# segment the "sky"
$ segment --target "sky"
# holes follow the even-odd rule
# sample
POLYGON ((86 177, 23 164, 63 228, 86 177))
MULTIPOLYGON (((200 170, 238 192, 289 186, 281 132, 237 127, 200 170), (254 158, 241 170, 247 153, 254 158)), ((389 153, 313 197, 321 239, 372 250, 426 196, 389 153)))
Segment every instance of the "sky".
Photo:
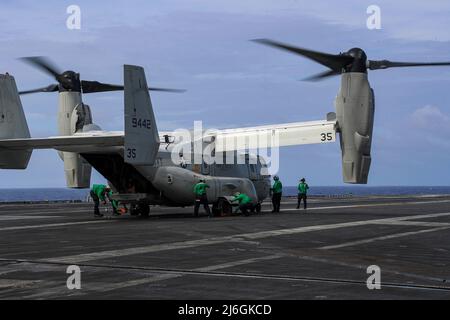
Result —
MULTIPOLYGON (((315 50, 337 53, 356 47, 364 48, 370 60, 387 59, 401 61, 450 61, 450 2, 445 0, 421 1, 352 0, 348 1, 258 0, 178 0, 44 1, 1 0, 0 5, 0 72, 14 74, 19 90, 40 87, 53 83, 53 79, 17 59, 26 56, 48 56, 63 70, 74 70, 80 73, 82 79, 114 83, 123 83, 123 64, 141 65, 145 68, 149 85, 187 89, 184 94, 151 93, 159 130, 191 128, 195 120, 202 120, 205 128, 226 128, 325 119, 326 113, 334 110, 333 101, 339 88, 339 77, 333 77, 320 82, 306 82, 301 79, 324 70, 322 66, 304 58, 248 41, 257 38, 268 38, 315 50), (68 5, 78 5, 81 10, 81 29, 69 30, 65 24, 70 14, 66 12, 68 5), (369 30, 365 24, 369 16, 366 10, 371 5, 378 5, 381 16, 381 29, 369 30)), ((369 71, 369 79, 376 96, 376 110, 369 186, 392 185, 450 185, 450 67, 437 68, 412 68, 369 71)), ((280 149, 280 177, 285 185, 295 185, 300 177, 306 177, 311 185, 343 185, 339 143, 289 147, 280 149)), ((65 187, 65 181, 62 163, 54 150, 35 150, 27 170, 0 170, 0 188, 25 187, 65 187)), ((57 92, 21 96, 32 137, 56 135, 57 92)), ((83 101, 91 107, 95 123, 107 130, 123 130, 123 92, 84 94, 83 101)), ((92 182, 100 182, 104 179, 95 171, 92 182)))

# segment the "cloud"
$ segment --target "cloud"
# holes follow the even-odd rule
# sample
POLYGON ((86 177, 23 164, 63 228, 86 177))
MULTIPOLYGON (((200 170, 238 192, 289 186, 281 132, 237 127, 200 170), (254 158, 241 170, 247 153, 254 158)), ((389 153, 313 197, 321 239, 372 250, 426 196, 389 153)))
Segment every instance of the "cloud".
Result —
POLYGON ((409 138, 411 146, 420 146, 421 151, 427 150, 427 151, 436 155, 448 155, 448 151, 450 150, 450 140, 447 138, 450 133, 450 115, 441 111, 441 109, 435 106, 427 105, 416 110, 409 116, 408 120, 410 136, 409 138), (443 149, 446 152, 442 153, 443 149))
POLYGON ((410 117, 411 124, 416 128, 420 130, 424 129, 428 130, 444 132, 450 132, 450 116, 442 112, 437 106, 427 105, 414 111, 410 117))

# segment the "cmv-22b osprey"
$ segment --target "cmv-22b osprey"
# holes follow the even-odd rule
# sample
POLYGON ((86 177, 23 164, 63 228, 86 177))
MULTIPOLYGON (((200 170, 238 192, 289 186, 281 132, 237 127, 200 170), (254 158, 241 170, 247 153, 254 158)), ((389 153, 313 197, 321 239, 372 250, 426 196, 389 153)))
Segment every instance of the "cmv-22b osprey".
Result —
POLYGON ((337 132, 341 146, 343 179, 345 183, 367 184, 371 158, 371 147, 374 118, 374 93, 368 82, 367 70, 384 69, 394 67, 450 65, 450 62, 416 63, 368 60, 364 51, 358 47, 339 54, 330 54, 305 49, 265 39, 258 39, 257 42, 286 50, 304 56, 331 69, 307 80, 319 80, 329 76, 341 75, 341 85, 335 101, 335 111, 327 114, 326 120, 298 122, 212 131, 203 129, 198 136, 192 131, 189 138, 179 132, 158 132, 157 126, 148 90, 174 91, 170 89, 148 87, 143 67, 124 65, 124 85, 114 85, 91 81, 80 80, 79 74, 72 71, 59 72, 50 62, 40 57, 24 58, 30 63, 54 77, 58 83, 34 90, 18 92, 14 78, 8 74, 0 76, 0 169, 26 169, 33 149, 56 149, 64 163, 67 186, 71 188, 86 188, 90 186, 91 166, 108 180, 115 193, 114 198, 124 203, 133 203, 131 214, 149 216, 150 205, 184 206, 192 205, 195 201, 193 187, 200 179, 204 179, 210 187, 207 192, 208 201, 213 204, 214 213, 231 213, 230 198, 237 190, 252 197, 256 210, 260 210, 260 203, 270 194, 270 177, 265 157, 252 153, 249 141, 270 141, 264 147, 275 148, 284 146, 335 142, 337 132), (31 138, 19 94, 59 91, 58 128, 59 136, 44 138, 31 138), (93 123, 90 108, 82 102, 82 93, 102 92, 124 90, 124 131, 104 131, 93 123), (231 155, 232 161, 216 161, 231 155))

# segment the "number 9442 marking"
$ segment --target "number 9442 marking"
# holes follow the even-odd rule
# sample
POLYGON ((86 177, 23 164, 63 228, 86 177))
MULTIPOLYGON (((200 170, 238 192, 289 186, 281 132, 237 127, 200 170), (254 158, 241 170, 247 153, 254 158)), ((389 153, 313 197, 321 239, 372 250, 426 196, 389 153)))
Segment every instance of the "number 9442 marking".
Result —
POLYGON ((130 120, 132 120, 132 127, 134 128, 138 128, 151 129, 151 121, 148 119, 143 119, 134 117, 130 120))

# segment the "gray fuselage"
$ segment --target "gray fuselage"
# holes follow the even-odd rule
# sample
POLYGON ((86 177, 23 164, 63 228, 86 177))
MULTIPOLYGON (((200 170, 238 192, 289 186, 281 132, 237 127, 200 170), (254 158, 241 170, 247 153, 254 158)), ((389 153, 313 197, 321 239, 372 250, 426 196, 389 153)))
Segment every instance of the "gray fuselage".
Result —
POLYGON ((192 205, 195 200, 193 189, 194 185, 201 179, 205 179, 210 187, 207 192, 209 203, 216 203, 219 198, 233 195, 237 191, 248 194, 256 202, 260 202, 269 196, 270 190, 270 175, 260 173, 266 171, 266 165, 260 158, 250 154, 246 158, 254 160, 243 164, 205 164, 192 164, 174 163, 171 157, 171 153, 162 146, 157 155, 154 165, 150 166, 132 166, 123 162, 123 158, 118 155, 99 155, 87 154, 83 155, 89 163, 107 179, 116 192, 123 194, 146 194, 145 200, 151 204, 161 204, 175 206, 183 206, 192 205))

